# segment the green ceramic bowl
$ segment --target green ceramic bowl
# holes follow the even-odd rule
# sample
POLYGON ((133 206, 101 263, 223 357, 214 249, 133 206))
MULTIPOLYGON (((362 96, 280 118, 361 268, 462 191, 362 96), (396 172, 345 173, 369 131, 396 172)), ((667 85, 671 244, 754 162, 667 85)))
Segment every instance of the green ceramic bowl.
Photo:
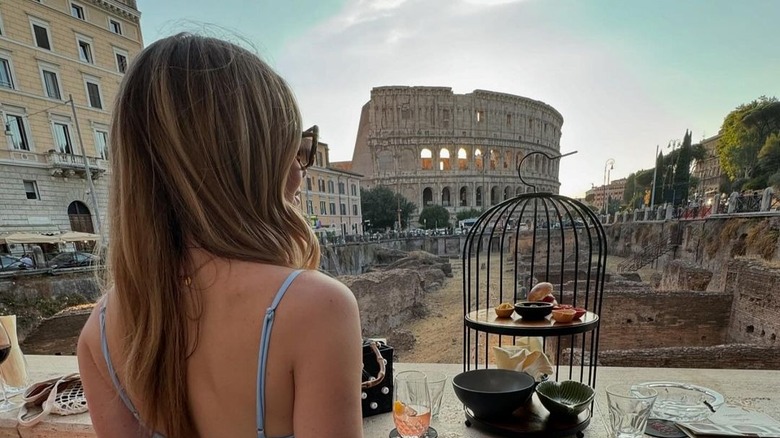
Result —
POLYGON ((568 380, 560 382, 549 381, 541 382, 536 388, 536 392, 539 399, 542 404, 552 415, 573 417, 579 415, 593 401, 596 392, 589 385, 574 381, 568 380))

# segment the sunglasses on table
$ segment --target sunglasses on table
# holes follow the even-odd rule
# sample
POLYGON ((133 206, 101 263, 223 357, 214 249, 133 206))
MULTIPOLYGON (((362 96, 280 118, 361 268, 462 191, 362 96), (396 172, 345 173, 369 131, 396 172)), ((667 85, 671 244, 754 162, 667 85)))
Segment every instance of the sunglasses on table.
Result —
POLYGON ((315 162, 316 152, 318 141, 318 126, 314 125, 302 133, 302 140, 296 158, 301 168, 306 169, 312 166, 315 162), (310 139, 310 142, 303 140, 310 139))

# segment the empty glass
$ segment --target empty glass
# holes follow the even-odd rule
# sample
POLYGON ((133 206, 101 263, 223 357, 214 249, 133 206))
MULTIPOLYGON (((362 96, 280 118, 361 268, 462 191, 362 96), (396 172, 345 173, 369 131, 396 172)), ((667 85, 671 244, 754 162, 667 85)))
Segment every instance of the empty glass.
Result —
POLYGON ((431 398, 431 410, 432 418, 436 418, 439 414, 447 380, 447 375, 443 373, 434 371, 426 372, 425 373, 427 380, 430 398, 431 398))
POLYGON ((609 409, 609 416, 611 431, 610 438, 642 438, 654 403, 658 394, 656 390, 647 386, 628 384, 616 384, 606 387, 607 398, 609 409))

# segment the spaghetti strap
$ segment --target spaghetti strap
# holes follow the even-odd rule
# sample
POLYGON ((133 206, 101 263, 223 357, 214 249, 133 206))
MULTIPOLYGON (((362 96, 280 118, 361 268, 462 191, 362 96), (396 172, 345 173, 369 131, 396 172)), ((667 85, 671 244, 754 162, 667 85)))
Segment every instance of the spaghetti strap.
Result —
POLYGON ((296 277, 303 271, 297 270, 290 273, 281 286, 270 306, 266 311, 261 334, 259 353, 257 379, 257 403, 256 401, 257 415, 256 419, 257 425, 257 434, 258 438, 266 438, 264 429, 265 401, 265 378, 268 352, 275 311, 289 287, 296 277))
POLYGON ((140 421, 139 414, 126 392, 120 383, 116 372, 111 361, 105 329, 106 321, 105 313, 107 297, 102 302, 99 315, 101 348, 107 367, 111 379, 122 401, 135 418, 140 421))

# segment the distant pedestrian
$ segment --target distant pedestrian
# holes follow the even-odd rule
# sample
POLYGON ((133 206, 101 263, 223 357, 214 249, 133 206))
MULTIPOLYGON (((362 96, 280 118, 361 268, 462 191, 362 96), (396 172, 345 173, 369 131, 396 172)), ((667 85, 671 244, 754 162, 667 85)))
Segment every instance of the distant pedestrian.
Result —
POLYGON ((32 268, 34 267, 34 263, 30 255, 25 253, 20 259, 20 261, 24 266, 26 268, 32 268))

